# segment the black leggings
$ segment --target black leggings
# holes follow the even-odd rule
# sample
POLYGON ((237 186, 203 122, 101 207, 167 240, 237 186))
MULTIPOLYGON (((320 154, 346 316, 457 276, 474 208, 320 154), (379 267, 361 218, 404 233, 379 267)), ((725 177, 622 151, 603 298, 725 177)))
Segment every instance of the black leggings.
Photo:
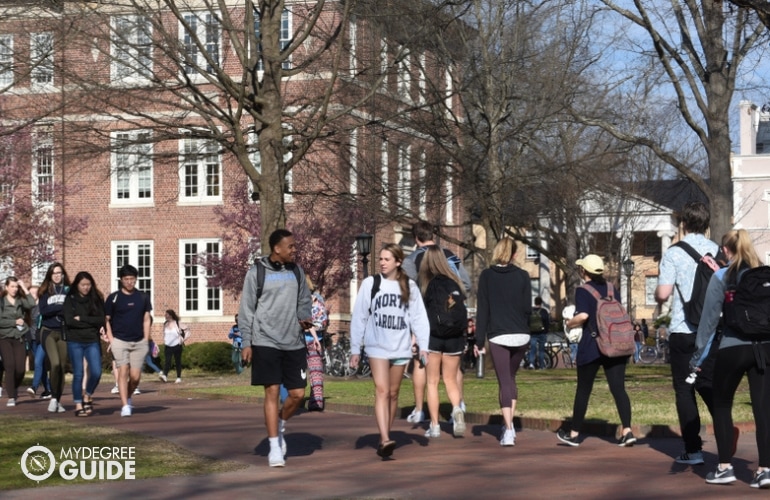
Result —
POLYGON ((719 349, 715 364, 713 388, 714 418, 714 430, 720 463, 730 463, 732 457, 733 433, 732 407, 735 393, 744 375, 748 377, 751 402, 756 428, 755 433, 758 451, 758 467, 770 467, 770 364, 770 343, 755 345, 741 345, 719 349), (765 365, 760 372, 757 361, 760 348, 763 352, 765 365))
POLYGON ((9 399, 16 399, 18 396, 18 387, 22 384, 26 367, 25 363, 26 357, 25 344, 17 338, 2 338, 0 341, 0 357, 2 357, 4 366, 2 365, 5 372, 5 386, 6 394, 9 399))
POLYGON ((623 429, 631 426, 631 408, 630 401, 624 386, 626 366, 628 360, 628 356, 611 358, 603 356, 590 363, 577 367, 577 387, 573 407, 572 430, 579 432, 583 424, 593 386, 600 367, 604 368, 605 376, 618 411, 623 429))
POLYGON ((175 346, 170 346, 166 345, 164 352, 164 372, 167 376, 170 372, 172 356, 174 360, 177 374, 177 378, 181 378, 181 372, 182 368, 181 361, 183 346, 182 344, 175 346))

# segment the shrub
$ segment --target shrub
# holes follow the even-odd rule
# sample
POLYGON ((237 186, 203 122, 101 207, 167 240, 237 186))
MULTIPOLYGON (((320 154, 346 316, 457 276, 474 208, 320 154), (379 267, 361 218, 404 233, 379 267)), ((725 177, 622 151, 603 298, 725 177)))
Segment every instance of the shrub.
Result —
POLYGON ((184 368, 191 368, 209 372, 227 372, 232 371, 232 362, 231 360, 232 348, 231 344, 226 342, 202 342, 188 345, 184 347, 182 354, 182 364, 184 368))

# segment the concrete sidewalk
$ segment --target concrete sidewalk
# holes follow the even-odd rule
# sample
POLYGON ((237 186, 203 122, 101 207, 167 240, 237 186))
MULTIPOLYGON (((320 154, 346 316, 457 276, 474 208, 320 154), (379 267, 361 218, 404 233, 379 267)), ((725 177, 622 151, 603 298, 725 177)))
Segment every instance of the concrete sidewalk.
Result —
MULTIPOLYGON (((308 498, 617 498, 640 499, 679 498, 753 498, 766 493, 748 487, 757 458, 754 433, 742 433, 734 464, 738 481, 730 486, 707 485, 703 478, 716 464, 714 436, 706 435, 706 465, 692 467, 674 464, 673 457, 682 451, 679 438, 643 437, 633 448, 619 448, 614 438, 586 436, 578 449, 559 444, 552 431, 523 429, 518 432, 515 447, 501 447, 498 442, 499 425, 469 423, 465 438, 454 439, 449 425, 442 422, 442 437, 433 440, 423 437, 424 428, 398 419, 393 436, 398 444, 392 460, 382 461, 375 453, 378 437, 374 417, 331 412, 299 414, 288 423, 286 436, 288 454, 285 468, 268 468, 267 460, 268 446, 260 404, 180 397, 157 390, 161 384, 142 383, 143 394, 134 398, 134 415, 128 419, 119 417, 119 399, 103 392, 97 395, 94 416, 77 419, 72 412, 54 416, 47 413, 47 403, 22 398, 18 407, 1 411, 44 416, 91 425, 109 426, 165 439, 204 456, 241 462, 249 466, 240 471, 202 476, 182 476, 143 480, 104 482, 58 487, 37 487, 0 493, 2 499, 165 498, 254 498, 265 499, 308 498)), ((141 449, 137 449, 137 471, 141 471, 141 449)))

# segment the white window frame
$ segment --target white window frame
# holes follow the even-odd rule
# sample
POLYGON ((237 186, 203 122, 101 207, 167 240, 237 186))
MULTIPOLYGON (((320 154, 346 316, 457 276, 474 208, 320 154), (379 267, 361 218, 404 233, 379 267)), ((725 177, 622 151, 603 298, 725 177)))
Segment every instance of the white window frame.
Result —
POLYGON ((645 276, 645 305, 650 306, 656 306, 657 302, 655 298, 655 293, 658 283, 658 276, 645 276))
POLYGON ((137 279, 136 288, 148 294, 151 300, 153 295, 154 271, 154 242, 151 240, 116 240, 111 242, 111 268, 110 272, 111 280, 115 290, 119 289, 118 282, 118 271, 124 264, 129 264, 135 267, 139 272, 137 279))
POLYGON ((349 153, 350 157, 349 161, 350 165, 349 190, 352 195, 358 194, 358 164, 357 160, 358 154, 358 128, 351 130, 350 145, 350 151, 349 153))
POLYGON ((422 105, 426 103, 427 83, 427 57, 424 51, 419 55, 418 74, 418 94, 417 98, 418 104, 422 105))
POLYGON ((5 88, 13 86, 14 82, 14 42, 13 35, 8 34, 6 35, 0 35, 0 88, 5 88))
MULTIPOLYGON (((289 45, 292 35, 292 30, 293 14, 285 7, 281 15, 281 25, 279 35, 279 42, 281 51, 284 51, 289 45)), ((259 19, 255 14, 254 29, 255 33, 260 52, 261 52, 260 35, 261 28, 259 19)), ((257 71, 260 73, 264 71, 264 61, 260 54, 257 64, 257 71)), ((291 55, 282 62, 282 69, 291 69, 291 55)))
POLYGON ((412 101, 411 90, 412 81, 411 68, 412 65, 410 60, 411 56, 408 51, 403 46, 399 47, 399 52, 402 56, 396 68, 397 74, 397 93, 400 98, 406 101, 412 101))
POLYGON ((453 203, 454 194, 453 173, 453 169, 450 163, 446 168, 445 190, 446 194, 445 211, 445 222, 449 224, 453 223, 454 216, 453 203))
POLYGON ((348 39, 349 55, 349 75, 351 78, 355 78, 357 74, 357 68, 358 64, 357 57, 357 39, 358 35, 357 30, 357 19, 355 16, 351 16, 349 23, 348 39))
POLYGON ((382 202, 382 207, 387 211, 389 207, 389 183, 388 148, 388 141, 383 138, 381 145, 381 167, 382 189, 383 193, 382 202))
POLYGON ((446 113, 449 118, 453 115, 453 83, 451 71, 448 67, 445 71, 445 99, 446 113))
POLYGON ((424 148, 420 153, 418 168, 419 186, 418 185, 419 193, 418 209, 420 218, 424 220, 427 218, 427 196, 426 173, 426 153, 424 148))
POLYGON ((397 189, 399 204, 402 210, 411 211, 412 171, 411 170, 411 146, 400 145, 398 149, 398 180, 397 189))
POLYGON ((40 207, 50 207, 54 205, 55 175, 55 155, 53 139, 49 134, 36 134, 33 152, 32 179, 32 187, 33 199, 36 205, 40 207))
MULTIPOLYGON (((249 156, 253 166, 260 176, 262 174, 261 161, 261 154, 258 148, 258 137, 253 130, 248 136, 248 141, 251 151, 249 156)), ((293 170, 289 170, 286 175, 285 180, 284 202, 288 203, 293 201, 293 197, 291 193, 293 192, 293 170)), ((292 159, 293 155, 289 148, 294 138, 290 135, 283 138, 284 147, 286 148, 283 158, 284 165, 292 159)), ((249 199, 252 199, 252 193, 254 192, 253 185, 249 179, 248 186, 248 193, 249 199)))
POLYGON ((201 204, 220 203, 223 198, 223 178, 222 157, 219 144, 211 139, 185 137, 179 140, 179 203, 194 203, 201 204), (194 172, 191 173, 197 181, 188 185, 188 167, 194 167, 194 172), (216 183, 209 184, 212 173, 210 169, 215 166, 215 172, 216 183), (197 189, 197 194, 187 195, 188 187, 197 189), (208 192, 210 185, 216 187, 214 195, 208 192))
POLYGON ((194 255, 199 256, 207 251, 210 244, 218 247, 216 255, 221 257, 222 249, 222 240, 215 238, 203 238, 201 239, 179 239, 179 305, 180 315, 188 316, 221 316, 223 312, 224 293, 221 287, 208 287, 208 277, 205 265, 200 263, 188 265, 188 259, 194 255), (195 245, 197 251, 188 254, 187 249, 188 245, 195 245), (188 289, 198 294, 196 298, 187 298, 188 289), (215 300, 218 306, 213 308, 208 301, 215 300), (187 301, 195 303, 196 307, 192 309, 187 301))
POLYGON ((151 23, 147 17, 136 15, 121 15, 111 17, 111 65, 110 69, 111 81, 118 84, 146 83, 152 78, 153 70, 153 50, 152 39, 153 33, 151 23))
POLYGON ((0 206, 9 206, 13 204, 14 200, 15 189, 18 184, 18 180, 14 170, 15 157, 11 140, 2 140, 0 143, 0 206))
POLYGON ((32 66, 30 74, 31 86, 32 90, 40 90, 51 89, 54 84, 54 37, 52 32, 40 32, 30 34, 30 62, 32 66))
POLYGON ((182 58, 183 72, 192 77, 203 77, 198 72, 197 67, 211 74, 215 69, 206 59, 199 49, 196 40, 204 46, 207 53, 213 56, 215 65, 220 66, 222 59, 222 28, 218 19, 209 11, 202 11, 198 12, 190 12, 183 15, 184 23, 179 22, 179 41, 184 54, 182 58), (184 22, 195 30, 195 35, 191 36, 190 32, 185 28, 184 22), (216 27, 215 37, 210 37, 209 29, 216 27))
POLYGON ((141 129, 139 130, 117 131, 111 132, 111 205, 149 206, 154 203, 154 176, 153 145, 151 141, 151 131, 141 129), (127 184, 128 193, 126 197, 121 197, 121 193, 125 190, 124 184, 127 184), (149 196, 146 192, 149 184, 149 196))

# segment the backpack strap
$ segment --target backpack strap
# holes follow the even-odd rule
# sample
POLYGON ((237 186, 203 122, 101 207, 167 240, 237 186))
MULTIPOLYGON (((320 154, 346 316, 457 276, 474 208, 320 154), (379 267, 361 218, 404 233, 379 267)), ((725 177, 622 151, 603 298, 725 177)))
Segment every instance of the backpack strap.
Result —
MULTIPOLYGON (((265 278, 265 266, 261 265, 260 259, 256 259, 255 263, 257 275, 257 288, 255 306, 254 310, 256 311, 259 299, 260 299, 263 291, 265 278)), ((291 264, 291 269, 294 273, 298 284, 298 296, 299 298, 302 278, 299 266, 295 264, 291 264)))
POLYGON ((371 306, 374 299, 380 288, 381 284, 382 277, 379 273, 373 276, 373 283, 370 298, 369 310, 369 314, 371 314, 371 306))
POLYGON ((690 256, 697 264, 703 256, 699 253, 690 245, 682 240, 671 246, 678 247, 682 249, 690 255, 690 256))

